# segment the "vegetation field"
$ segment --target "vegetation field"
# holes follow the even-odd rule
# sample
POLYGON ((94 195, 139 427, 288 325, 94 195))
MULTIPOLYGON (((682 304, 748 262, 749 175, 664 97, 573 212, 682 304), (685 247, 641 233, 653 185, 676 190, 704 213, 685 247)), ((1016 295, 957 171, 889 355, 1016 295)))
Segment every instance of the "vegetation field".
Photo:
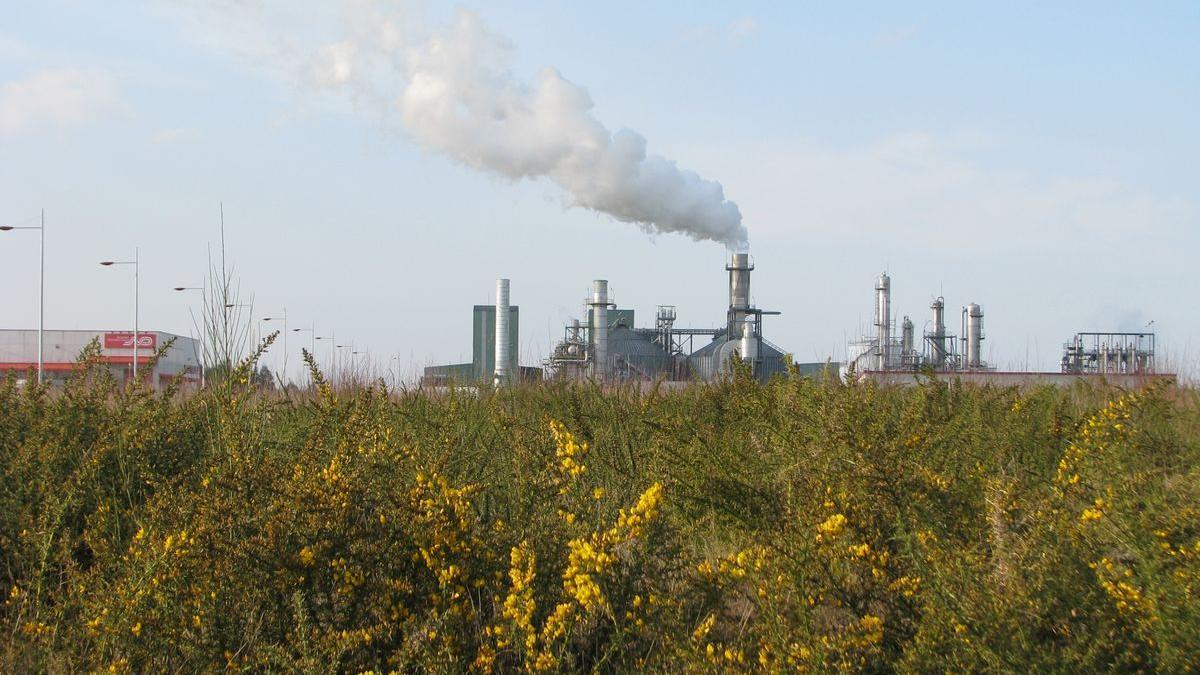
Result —
POLYGON ((249 363, 197 395, 116 386, 103 369, 87 370, 60 392, 0 383, 0 671, 206 671, 211 670, 463 672, 548 671, 1186 671, 1200 664, 1200 400, 1195 390, 1159 384, 1139 391, 977 388, 936 381, 915 388, 888 388, 791 377, 762 386, 740 372, 727 382, 670 393, 563 383, 474 392, 389 391, 382 385, 333 391, 319 376, 314 392, 291 396, 252 389, 249 363))

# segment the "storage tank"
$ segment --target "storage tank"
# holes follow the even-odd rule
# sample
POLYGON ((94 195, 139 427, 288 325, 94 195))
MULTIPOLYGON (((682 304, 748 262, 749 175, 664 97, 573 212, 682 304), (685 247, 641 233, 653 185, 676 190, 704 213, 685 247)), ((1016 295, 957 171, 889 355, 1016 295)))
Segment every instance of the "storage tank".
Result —
POLYGON ((983 337, 983 312, 981 306, 975 303, 969 303, 964 311, 966 316, 966 368, 981 368, 983 364, 981 356, 981 344, 983 337))
POLYGON ((594 280, 592 298, 589 304, 591 308, 592 322, 590 329, 593 375, 600 379, 608 378, 609 372, 608 343, 608 318, 607 311, 609 306, 607 280, 594 280))
POLYGON ((875 321, 877 340, 877 351, 876 370, 886 370, 889 366, 888 349, 890 341, 890 277, 884 272, 878 278, 875 287, 876 294, 875 313, 875 321))
POLYGON ((510 331, 509 327, 510 311, 510 280, 506 278, 497 279, 496 294, 495 319, 495 352, 494 385, 498 387, 507 385, 511 383, 510 344, 510 331))

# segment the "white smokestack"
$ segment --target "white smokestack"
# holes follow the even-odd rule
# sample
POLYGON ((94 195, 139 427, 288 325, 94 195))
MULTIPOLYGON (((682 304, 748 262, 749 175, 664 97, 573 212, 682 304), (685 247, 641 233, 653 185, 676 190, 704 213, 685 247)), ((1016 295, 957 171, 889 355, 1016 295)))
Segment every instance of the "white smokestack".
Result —
POLYGON ((509 385, 511 376, 510 359, 510 331, 509 327, 510 305, 510 296, 509 279, 503 278, 497 280, 496 290, 495 321, 495 353, 494 384, 497 387, 509 385))
MULTIPOLYGON (((737 205, 725 198, 722 186, 657 155, 647 154, 647 140, 632 130, 609 131, 592 113, 593 102, 585 89, 569 81, 553 68, 544 68, 532 82, 520 82, 510 68, 514 49, 507 40, 488 31, 474 12, 460 10, 453 24, 422 42, 408 43, 399 24, 377 16, 351 17, 359 29, 353 39, 322 46, 309 65, 307 79, 320 86, 345 88, 357 102, 393 100, 404 126, 422 145, 446 154, 467 166, 514 179, 548 177, 567 192, 569 205, 593 209, 652 232, 681 233, 695 240, 710 240, 743 249, 749 240, 737 205)), ((367 13, 364 8, 352 4, 346 12, 367 13)))

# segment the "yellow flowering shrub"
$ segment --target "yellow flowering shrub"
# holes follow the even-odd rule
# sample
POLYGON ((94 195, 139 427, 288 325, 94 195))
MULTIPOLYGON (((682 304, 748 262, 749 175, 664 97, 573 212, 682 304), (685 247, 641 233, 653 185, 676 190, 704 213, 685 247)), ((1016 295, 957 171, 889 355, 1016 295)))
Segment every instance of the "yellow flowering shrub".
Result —
POLYGON ((1200 397, 1190 388, 1154 383, 1133 392, 1083 385, 1073 389, 977 387, 935 380, 907 389, 788 376, 763 386, 740 371, 727 381, 675 391, 551 383, 500 390, 390 391, 381 385, 334 389, 314 367, 314 390, 285 395, 259 390, 246 363, 209 390, 192 396, 116 385, 91 351, 65 390, 0 382, 0 665, 3 672, 59 671, 639 672, 1188 671, 1200 650, 1200 397))

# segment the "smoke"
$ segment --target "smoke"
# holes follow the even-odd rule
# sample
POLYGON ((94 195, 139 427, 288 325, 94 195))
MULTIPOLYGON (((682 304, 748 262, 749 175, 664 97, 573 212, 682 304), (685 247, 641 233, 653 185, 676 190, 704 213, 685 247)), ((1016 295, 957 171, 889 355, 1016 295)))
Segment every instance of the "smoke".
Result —
POLYGON ((679 233, 696 240, 712 240, 738 249, 747 246, 748 234, 736 204, 726 199, 721 185, 656 154, 648 154, 646 138, 626 128, 613 133, 594 117, 592 100, 585 89, 564 78, 555 68, 544 68, 531 83, 518 80, 511 68, 514 47, 504 38, 488 31, 476 13, 460 10, 452 24, 422 39, 406 39, 407 26, 372 14, 369 5, 356 5, 360 13, 350 22, 352 38, 320 46, 309 58, 304 78, 313 85, 347 91, 356 102, 382 102, 420 144, 472 168, 516 180, 546 176, 565 191, 569 205, 596 210, 654 233, 679 233))

